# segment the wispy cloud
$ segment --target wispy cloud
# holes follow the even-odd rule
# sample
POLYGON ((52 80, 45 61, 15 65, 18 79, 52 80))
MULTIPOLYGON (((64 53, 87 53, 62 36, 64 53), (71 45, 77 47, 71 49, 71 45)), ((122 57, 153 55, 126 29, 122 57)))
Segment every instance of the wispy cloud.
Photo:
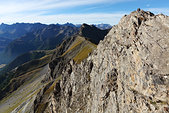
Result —
POLYGON ((104 13, 100 13, 84 14, 69 14, 53 15, 42 15, 39 13, 40 14, 25 15, 11 15, 10 17, 6 16, 1 19, 0 18, 1 22, 12 24, 10 23, 16 22, 32 22, 30 23, 39 22, 48 24, 57 23, 63 23, 70 22, 76 24, 86 23, 91 24, 105 23, 109 23, 113 25, 118 23, 120 19, 124 14, 123 13, 119 14, 113 13, 115 14, 111 13, 113 14, 107 13, 108 14, 104 13), (11 21, 12 19, 12 22, 11 21))
MULTIPOLYGON (((77 23, 90 23, 88 24, 97 23, 102 23, 117 24, 122 16, 129 13, 130 12, 118 10, 120 11, 118 12, 114 12, 116 11, 110 12, 91 12, 94 10, 105 8, 103 4, 110 4, 113 6, 112 4, 117 5, 115 4, 120 3, 134 1, 138 1, 136 0, 4 0, 0 2, 0 23, 5 23, 26 22, 30 22, 34 23, 35 22, 39 22, 48 24, 53 23, 60 23, 71 22, 76 24, 77 23), (78 11, 80 12, 77 13, 69 11, 73 8, 80 7, 83 6, 87 6, 82 10, 83 12, 78 11), (59 11, 63 12, 62 14, 58 13, 59 11), (93 7, 88 7, 88 6, 92 6, 93 7)), ((149 4, 144 10, 148 10, 151 11, 156 14, 158 13, 162 13, 168 15, 169 15, 169 8, 151 8, 149 4)))
POLYGON ((124 14, 120 13, 96 13, 92 12, 88 14, 82 14, 84 13, 79 14, 71 13, 72 14, 65 12, 73 7, 97 4, 114 4, 122 2, 132 1, 134 0, 5 0, 1 2, 0 7, 0 22, 8 23, 21 22, 33 22, 52 23, 63 23, 67 22, 78 23, 86 22, 84 23, 107 23, 116 24, 122 16, 124 14), (57 11, 58 10, 65 10, 65 11, 63 14, 50 14, 50 11, 54 11, 53 10, 57 11))
POLYGON ((19 13, 29 11, 39 11, 53 9, 60 9, 58 8, 64 9, 68 8, 73 7, 84 5, 98 4, 103 3, 108 3, 113 4, 121 2, 131 1, 133 0, 13 0, 9 2, 9 0, 4 0, 4 2, 1 2, 0 7, 0 14, 2 15, 6 14, 5 15, 9 13, 19 13))

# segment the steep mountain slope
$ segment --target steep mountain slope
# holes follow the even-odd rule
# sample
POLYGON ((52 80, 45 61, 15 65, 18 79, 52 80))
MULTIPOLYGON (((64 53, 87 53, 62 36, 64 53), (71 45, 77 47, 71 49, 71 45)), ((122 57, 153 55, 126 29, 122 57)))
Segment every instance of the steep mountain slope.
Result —
POLYGON ((0 76, 0 99, 2 99, 4 97, 17 89, 25 82, 26 82, 27 79, 29 79, 35 75, 32 75, 30 76, 34 70, 37 70, 41 68, 50 62, 51 60, 50 61, 53 52, 52 52, 48 54, 38 59, 39 58, 33 59, 25 63, 23 61, 23 64, 19 65, 19 63, 15 65, 11 65, 14 63, 9 64, 3 71, 2 69, 3 73, 0 76), (11 70, 10 69, 15 66, 18 65, 15 69, 11 70))
POLYGON ((96 45, 86 40, 84 37, 76 36, 77 37, 73 37, 72 42, 71 45, 69 45, 68 49, 60 56, 59 57, 57 53, 56 52, 57 56, 56 54, 53 61, 52 59, 52 61, 49 65, 49 66, 51 70, 51 74, 52 78, 55 78, 59 76, 64 68, 65 68, 66 64, 69 63, 70 60, 74 60, 74 62, 79 63, 83 60, 88 57, 88 53, 89 55, 95 48, 96 50, 96 45))
POLYGON ((6 70, 4 71, 8 71, 15 68, 20 65, 25 63, 31 60, 37 59, 42 57, 52 52, 50 51, 40 50, 38 51, 31 51, 27 53, 23 54, 19 56, 11 62, 6 66, 6 70))
MULTIPOLYGON (((51 56, 55 50, 42 51, 42 50, 40 51, 32 51, 19 56, 14 60, 3 68, 4 69, 0 71, 0 88, 2 88, 7 84, 8 84, 10 80, 14 77, 15 77, 16 74, 12 72, 11 71, 11 70, 16 69, 16 71, 18 71, 17 69, 24 66, 25 64, 25 63, 29 62, 27 67, 27 70, 31 69, 34 66, 31 64, 29 64, 29 63, 33 62, 37 62, 38 60, 39 59, 43 57, 46 58, 44 57, 49 58, 46 56, 51 56), (32 66, 32 67, 28 67, 31 66, 32 66)), ((24 69, 25 70, 19 70, 24 72, 26 70, 24 69)), ((47 61, 46 63, 48 63, 47 61)))
POLYGON ((10 112, 17 113, 21 113, 21 112, 25 113, 30 111, 33 110, 33 105, 37 95, 41 88, 42 90, 48 82, 41 82, 45 77, 48 71, 48 65, 47 65, 44 67, 38 68, 31 71, 22 75, 23 76, 18 77, 12 81, 18 82, 18 86, 20 83, 20 87, 19 87, 14 91, 9 93, 8 96, 7 96, 0 101, 0 112, 3 113, 12 113, 10 112), (21 83, 22 81, 22 85, 21 83))
MULTIPOLYGON (((73 63, 73 61, 67 64, 67 65, 61 73, 62 79, 53 85, 54 92, 40 100, 39 99, 39 103, 43 102, 43 103, 47 102, 43 108, 43 112, 66 113, 74 113, 78 112, 83 113, 111 113, 134 112, 149 113, 147 112, 158 113, 162 113, 160 112, 169 113, 169 99, 168 95, 169 81, 169 40, 168 36, 169 32, 169 17, 161 14, 157 15, 138 9, 138 10, 131 13, 130 15, 126 15, 120 20, 119 24, 113 27, 103 41, 101 41, 92 55, 88 57, 86 61, 83 62, 79 65, 73 63)), ((39 109, 35 104, 35 111, 39 109)))
MULTIPOLYGON (((79 34, 73 37, 70 41, 71 42, 69 46, 65 47, 64 45, 64 48, 68 49, 62 54, 58 54, 58 52, 56 52, 57 56, 56 54, 54 58, 53 56, 53 61, 49 64, 50 70, 51 68, 51 73, 52 77, 56 78, 57 76, 61 74, 62 70, 64 69, 66 64, 71 60, 75 60, 73 61, 79 64, 82 60, 86 59, 91 52, 96 48, 97 43, 101 40, 103 40, 105 35, 107 34, 109 30, 101 30, 97 28, 94 26, 89 25, 85 24, 83 24, 80 29, 80 30, 79 34), (59 56, 57 55, 61 55, 61 57, 59 56)), ((68 45, 67 43, 66 45, 68 45)))
MULTIPOLYGON (((91 52, 95 49, 96 49, 96 45, 85 39, 88 38, 89 40, 89 38, 93 39, 95 37, 82 37, 80 34, 71 37, 66 40, 65 40, 59 45, 58 45, 56 49, 52 50, 52 54, 46 55, 45 53, 45 56, 39 59, 32 60, 21 65, 17 68, 7 73, 9 77, 7 80, 11 82, 5 82, 4 85, 6 87, 1 89, 0 96, 1 98, 4 97, 0 102, 0 112, 33 112, 39 112, 41 113, 46 107, 49 101, 48 96, 49 98, 52 93, 53 95, 54 87, 58 82, 61 78, 61 73, 69 61, 73 59, 76 63, 80 63, 83 59, 86 59, 91 52)), ((26 55, 27 54, 23 54, 23 55, 19 57, 15 60, 13 62, 11 65, 19 59, 26 55)), ((40 52, 45 52, 43 51, 34 51, 35 53, 40 52)), ((32 56, 31 53, 27 53, 31 56, 32 56)), ((104 36, 100 38, 101 40, 104 36)), ((25 62, 25 60, 22 61, 25 62)))

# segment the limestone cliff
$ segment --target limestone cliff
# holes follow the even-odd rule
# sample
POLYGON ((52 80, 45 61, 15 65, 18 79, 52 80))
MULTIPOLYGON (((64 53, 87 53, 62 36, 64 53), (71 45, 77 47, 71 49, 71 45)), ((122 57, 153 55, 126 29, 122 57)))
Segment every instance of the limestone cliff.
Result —
POLYGON ((139 113, 146 113, 150 112, 155 113, 165 113, 169 112, 169 17, 161 14, 159 15, 155 15, 149 12, 146 12, 142 10, 138 10, 133 12, 129 15, 125 15, 120 21, 118 25, 114 26, 113 27, 103 41, 101 41, 94 52, 84 61, 80 64, 75 64, 72 60, 62 72, 62 79, 55 85, 54 92, 49 98, 50 102, 44 111, 46 112, 63 113, 124 113, 128 112, 139 113))

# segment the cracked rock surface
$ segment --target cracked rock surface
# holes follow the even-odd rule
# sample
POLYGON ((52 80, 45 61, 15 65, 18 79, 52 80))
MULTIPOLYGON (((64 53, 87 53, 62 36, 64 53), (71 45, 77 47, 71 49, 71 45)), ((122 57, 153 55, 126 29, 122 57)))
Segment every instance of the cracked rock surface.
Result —
POLYGON ((169 17, 161 14, 159 15, 155 15, 150 12, 146 12, 142 10, 138 10, 133 12, 129 15, 125 15, 120 21, 118 25, 114 26, 113 27, 103 41, 100 42, 96 50, 84 61, 79 65, 75 64, 72 60, 63 71, 62 74, 62 79, 60 82, 60 89, 61 87, 59 98, 57 101, 52 101, 52 104, 57 106, 56 112, 69 113, 124 113, 128 112, 135 113, 165 113, 169 112, 169 17))

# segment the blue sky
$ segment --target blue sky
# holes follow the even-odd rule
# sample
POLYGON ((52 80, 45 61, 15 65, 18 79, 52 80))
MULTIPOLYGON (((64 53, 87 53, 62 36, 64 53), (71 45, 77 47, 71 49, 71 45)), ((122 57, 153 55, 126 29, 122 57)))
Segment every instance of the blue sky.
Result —
POLYGON ((62 24, 68 22, 70 22, 76 24, 86 23, 91 24, 107 23, 113 25, 118 23, 120 19, 123 15, 128 14, 132 11, 136 10, 137 8, 141 8, 141 9, 150 11, 156 14, 161 13, 168 15, 169 15, 169 0, 0 0, 0 23, 6 23, 10 24, 18 22, 27 22, 31 23, 38 22, 49 24, 61 23, 62 24))

